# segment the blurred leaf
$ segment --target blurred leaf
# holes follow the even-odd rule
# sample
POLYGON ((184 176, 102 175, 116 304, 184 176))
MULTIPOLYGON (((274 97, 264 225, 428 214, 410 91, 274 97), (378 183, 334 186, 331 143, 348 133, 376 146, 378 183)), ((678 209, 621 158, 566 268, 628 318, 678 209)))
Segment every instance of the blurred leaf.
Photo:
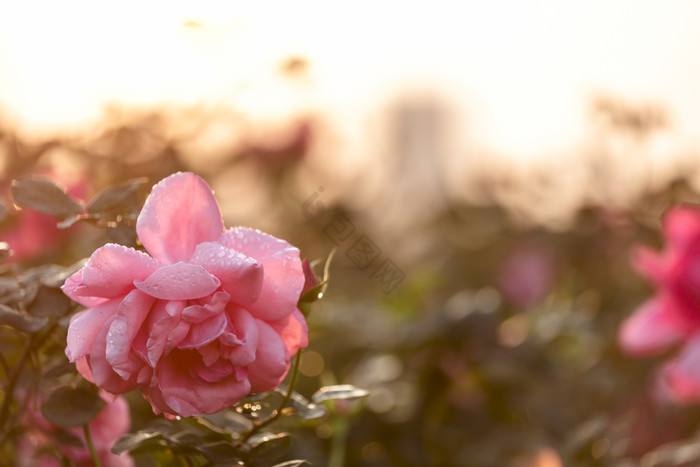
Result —
POLYGON ((113 186, 107 188, 94 196, 89 202, 86 209, 90 213, 99 213, 111 211, 116 211, 121 212, 140 205, 139 195, 139 191, 148 180, 145 176, 113 186))
POLYGON ((325 406, 312 403, 302 395, 296 392, 293 392, 290 399, 291 400, 291 404, 295 411, 302 419, 309 420, 321 418, 326 415, 327 411, 325 406))
POLYGON ((276 434, 265 434, 253 438, 250 443, 252 447, 250 451, 250 458, 254 460, 256 463, 263 462, 270 462, 282 456, 289 448, 291 444, 291 437, 286 433, 280 433, 276 434))
POLYGON ((188 456, 197 454, 196 446, 202 444, 202 434, 191 430, 184 430, 186 431, 179 432, 166 438, 173 452, 179 455, 184 455, 188 456))
POLYGON ((50 436, 56 440, 60 444, 70 446, 81 447, 85 447, 81 439, 72 433, 62 429, 59 429, 48 432, 50 436))
POLYGON ((211 462, 222 464, 234 463, 240 461, 240 454, 236 448, 231 443, 223 441, 219 441, 213 443, 203 444, 197 447, 198 451, 211 462))
POLYGON ((70 311, 72 302, 60 289, 40 286, 34 299, 31 304, 27 307, 27 311, 32 315, 40 317, 62 317, 70 311))
POLYGON ((15 279, 3 277, 0 277, 0 298, 1 298, 17 290, 19 286, 19 284, 15 279))
POLYGON ((54 378, 59 377, 65 374, 71 373, 76 371, 75 364, 67 361, 63 360, 44 371, 43 376, 45 378, 54 378))
POLYGON ((122 436, 114 445, 111 450, 112 453, 117 454, 127 451, 132 451, 148 442, 157 438, 161 437, 161 434, 156 432, 140 431, 139 432, 122 436))
POLYGON ((7 208, 5 204, 1 199, 0 201, 0 222, 2 222, 6 217, 8 212, 7 208))
POLYGON ((218 438, 228 439, 230 436, 228 431, 218 426, 206 419, 201 416, 199 417, 187 417, 182 420, 189 425, 194 427, 197 429, 206 433, 207 437, 214 436, 218 438))
POLYGON ((311 465, 308 461, 302 460, 289 460, 291 461, 287 461, 277 464, 276 464, 272 467, 298 467, 304 465, 311 465))
POLYGON ((25 314, 0 303, 0 325, 8 325, 20 331, 28 333, 35 333, 41 331, 48 323, 48 318, 44 317, 36 317, 25 314))
POLYGON ((122 245, 129 246, 135 246, 137 243, 137 234, 135 228, 131 226, 122 223, 118 223, 116 226, 107 228, 107 234, 113 241, 122 245))
POLYGON ((71 276, 83 267, 87 261, 87 259, 82 259, 67 267, 65 267, 54 265, 46 265, 51 267, 46 270, 42 271, 38 278, 40 283, 45 286, 58 289, 64 284, 65 280, 71 276))
POLYGON ((61 218, 65 218, 80 213, 83 209, 83 205, 78 201, 73 198, 62 188, 49 179, 38 177, 31 177, 13 181, 12 186, 12 192, 15 203, 23 207, 30 208, 46 214, 61 218))
POLYGON ((84 387, 79 387, 75 388, 68 386, 61 386, 52 392, 45 403, 41 407, 41 413, 48 421, 56 425, 67 428, 82 426, 89 422, 105 407, 106 403, 100 398, 96 392, 84 387))
POLYGON ((366 397, 369 393, 367 391, 348 384, 343 384, 341 385, 336 385, 321 387, 312 397, 312 401, 317 404, 327 400, 339 400, 337 399, 348 400, 366 397))
POLYGON ((199 417, 215 426, 226 428, 229 432, 240 433, 250 431, 253 427, 253 422, 247 418, 240 414, 239 414, 232 410, 225 410, 212 414, 204 414, 199 417))

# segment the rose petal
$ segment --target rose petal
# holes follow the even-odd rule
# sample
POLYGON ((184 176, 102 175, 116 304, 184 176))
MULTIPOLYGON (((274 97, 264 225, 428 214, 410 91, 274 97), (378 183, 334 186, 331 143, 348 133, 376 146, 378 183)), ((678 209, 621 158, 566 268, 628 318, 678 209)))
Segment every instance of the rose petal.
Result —
POLYGON ((100 388, 114 394, 121 394, 136 389, 135 377, 127 380, 122 379, 112 368, 106 358, 107 333, 115 316, 111 316, 105 323, 95 339, 88 356, 88 361, 94 382, 100 388))
POLYGON ((292 356, 296 354, 300 348, 306 348, 308 345, 308 327, 303 315, 299 310, 295 310, 292 314, 286 317, 281 320, 269 323, 278 333, 289 349, 289 354, 292 356))
POLYGON ((94 307, 109 300, 106 298, 81 296, 79 292, 84 288, 82 281, 82 269, 81 269, 69 277, 61 288, 64 293, 70 298, 81 305, 88 307, 94 307))
POLYGON ((674 249, 685 250, 689 244, 696 242, 700 234, 700 218, 697 209, 685 206, 681 206, 672 209, 665 213, 663 220, 663 227, 667 239, 674 249))
POLYGON ((144 362, 135 355, 131 349, 132 344, 155 302, 154 298, 138 290, 132 290, 123 300, 119 306, 117 315, 110 327, 107 337, 106 358, 113 368, 122 378, 127 379, 135 372, 139 371, 144 362))
POLYGON ((152 388, 152 392, 160 392, 160 397, 167 407, 163 409, 184 417, 198 415, 204 413, 210 414, 229 407, 247 395, 250 391, 250 385, 247 380, 237 381, 235 374, 214 383, 198 384, 191 377, 188 370, 197 361, 189 361, 196 355, 189 351, 174 352, 159 365, 157 376, 158 388, 152 388))
POLYGON ((697 335, 688 341, 678 356, 676 360, 665 366, 660 376, 665 384, 666 396, 677 402, 684 403, 692 403, 700 401, 700 335, 697 335))
POLYGON ((94 252, 82 270, 79 284, 74 280, 64 285, 64 291, 69 297, 78 296, 113 298, 123 296, 133 288, 133 280, 146 278, 158 268, 159 262, 141 252, 117 244, 107 244, 94 252))
POLYGON ((71 319, 67 335, 67 344, 65 352, 70 361, 74 362, 89 353, 105 322, 116 314, 120 301, 118 300, 110 300, 92 308, 76 313, 71 319))
POLYGON ((196 365, 190 368, 190 373, 192 377, 205 383, 211 383, 220 381, 235 374, 234 367, 229 361, 223 360, 218 360, 213 364, 208 366, 202 365, 196 365))
POLYGON ((184 300, 201 298, 211 294, 220 286, 220 281, 201 266, 179 262, 172 265, 161 267, 144 280, 135 280, 134 285, 140 290, 156 298, 164 300, 184 300))
POLYGON ((227 317, 225 313, 221 313, 210 318, 200 323, 191 325, 189 332, 185 338, 177 344, 177 347, 182 349, 193 348, 204 346, 212 342, 224 333, 227 322, 227 317))
POLYGON ((280 337, 271 326, 265 322, 260 320, 256 320, 259 332, 259 339, 255 361, 248 366, 248 379, 251 384, 251 392, 263 392, 271 390, 278 386, 284 378, 288 370, 290 363, 287 347, 280 337))
POLYGON ((259 329, 256 321, 251 314, 244 309, 234 309, 229 312, 229 318, 230 328, 219 339, 221 343, 225 344, 220 350, 222 357, 232 362, 235 367, 244 367, 250 364, 255 360, 259 339, 259 329), (231 334, 230 338, 227 337, 231 334))
POLYGON ((186 302, 182 301, 160 301, 155 304, 148 317, 146 324, 136 338, 136 341, 142 341, 134 346, 136 348, 142 348, 142 343, 145 339, 146 360, 152 367, 156 366, 158 362, 165 352, 169 335, 177 326, 181 319, 180 314, 184 308, 186 302))
POLYGON ((185 308, 182 313, 183 319, 191 323, 198 323, 224 311, 230 299, 230 295, 225 292, 219 291, 202 300, 202 305, 192 305, 185 308))
POLYGON ((305 280, 298 249, 286 242, 253 229, 245 228, 234 228, 226 231, 219 240, 221 244, 238 251, 261 262, 264 268, 264 276, 262 288, 259 298, 252 304, 246 307, 255 317, 269 321, 279 320, 294 312, 305 280))
POLYGON ((253 303, 259 296, 263 282, 263 268, 262 263, 222 244, 214 242, 207 242, 198 245, 190 261, 191 263, 202 265, 205 269, 218 278, 221 282, 222 289, 229 293, 233 302, 243 306, 253 303))
POLYGON ((619 339, 622 349, 633 355, 649 355, 661 352, 682 338, 685 334, 683 324, 676 315, 669 300, 661 298, 654 298, 644 303, 622 324, 619 334, 619 339))
POLYGON ((138 218, 136 227, 139 238, 146 249, 153 257, 169 264, 189 260, 199 243, 216 240, 225 229, 218 206, 210 188, 201 178, 191 173, 186 172, 172 175, 164 179, 153 187, 138 218))
POLYGON ((630 255, 630 262, 635 271, 659 286, 664 280, 667 270, 664 259, 661 254, 645 246, 637 246, 632 248, 630 255))

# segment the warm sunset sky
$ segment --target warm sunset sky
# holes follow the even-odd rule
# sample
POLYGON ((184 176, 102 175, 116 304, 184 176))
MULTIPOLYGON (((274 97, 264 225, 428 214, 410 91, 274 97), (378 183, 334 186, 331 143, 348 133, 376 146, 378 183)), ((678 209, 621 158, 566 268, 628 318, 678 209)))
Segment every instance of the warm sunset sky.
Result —
POLYGON ((589 97, 601 91, 633 100, 649 100, 669 106, 680 145, 700 145, 700 1, 604 0, 565 2, 534 0, 452 2, 360 1, 339 3, 316 0, 277 2, 150 2, 124 1, 103 6, 93 1, 42 2, 36 1, 11 2, 0 16, 0 119, 9 118, 25 131, 42 133, 69 129, 99 114, 103 102, 117 100, 145 104, 165 102, 232 102, 251 111, 273 113, 299 105, 310 106, 350 125, 402 87, 435 87, 469 118, 471 131, 482 143, 514 156, 531 157, 581 138, 589 97), (291 55, 306 57, 311 64, 308 79, 294 94, 279 88, 278 65, 291 55))

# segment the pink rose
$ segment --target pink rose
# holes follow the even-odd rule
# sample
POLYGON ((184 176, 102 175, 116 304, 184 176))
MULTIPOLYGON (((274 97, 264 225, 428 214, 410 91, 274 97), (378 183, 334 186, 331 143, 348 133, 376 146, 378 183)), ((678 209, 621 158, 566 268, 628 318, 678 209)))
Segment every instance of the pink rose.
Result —
MULTIPOLYGON (((90 433, 96 453, 104 467, 130 467, 135 464, 127 452, 117 456, 111 452, 112 446, 129 430, 131 422, 128 404, 123 398, 118 397, 112 401, 112 397, 105 393, 100 393, 100 397, 108 403, 105 407, 89 424, 90 433)), ((38 412, 30 408, 26 413, 26 422, 29 426, 17 447, 17 455, 21 465, 46 467, 61 466, 60 461, 41 449, 54 442, 47 434, 58 429, 50 423, 38 412)), ((63 454, 77 465, 85 466, 92 465, 91 456, 87 447, 80 447, 61 445, 60 449, 63 454)), ((80 439, 85 446, 85 440, 82 428, 72 428, 67 430, 80 439)))
POLYGON ((678 343, 684 344, 677 358, 662 369, 656 391, 657 396, 687 402, 700 399, 700 211, 688 206, 673 208, 664 217, 663 227, 667 245, 663 251, 657 252, 645 247, 639 247, 633 251, 632 263, 636 270, 652 282, 656 288, 655 296, 640 306, 621 326, 619 337, 622 348, 632 355, 650 355, 657 354, 678 343))
POLYGON ((120 245, 108 244, 95 251, 83 269, 66 280, 63 290, 69 297, 89 308, 73 316, 68 330, 66 354, 83 376, 105 390, 115 394, 140 389, 156 413, 185 416, 216 412, 232 405, 251 392, 268 391, 278 386, 288 371, 291 356, 308 344, 308 329, 297 304, 305 280, 298 249, 284 241, 252 229, 239 227, 225 230, 219 210, 210 187, 193 173, 178 173, 164 179, 153 188, 137 220, 137 234, 149 255, 120 245))

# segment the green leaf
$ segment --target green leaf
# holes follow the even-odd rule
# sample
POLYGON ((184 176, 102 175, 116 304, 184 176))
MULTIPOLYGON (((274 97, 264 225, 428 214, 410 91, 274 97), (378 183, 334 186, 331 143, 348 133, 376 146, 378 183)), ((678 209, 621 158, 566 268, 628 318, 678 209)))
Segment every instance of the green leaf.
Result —
POLYGON ((304 465, 311 465, 308 461, 304 460, 291 460, 276 464, 272 467, 298 467, 304 465))
POLYGON ((294 391, 290 397, 291 405, 297 414, 304 420, 309 420, 321 418, 326 415, 327 411, 325 406, 312 403, 302 395, 294 391))
POLYGON ((340 399, 345 400, 350 400, 365 397, 369 394, 367 391, 348 384, 344 384, 340 385, 335 385, 322 387, 317 392, 312 395, 312 401, 317 404, 327 400, 336 400, 340 399))
POLYGON ((204 414, 200 417, 215 426, 223 428, 230 432, 237 433, 241 433, 249 431, 254 427, 253 422, 242 415, 232 410, 225 410, 212 414, 204 414))
POLYGON ((12 186, 12 193, 15 203, 23 207, 30 208, 60 218, 65 218, 80 213, 83 209, 83 205, 78 201, 73 198, 62 188, 52 181, 48 179, 40 177, 31 177, 13 181, 12 186))
POLYGON ((60 317, 65 315, 70 311, 72 302, 60 289, 40 286, 34 299, 26 309, 31 315, 41 317, 60 317))
POLYGON ((196 455, 197 453, 196 446, 202 444, 202 434, 191 430, 186 430, 174 434, 166 438, 173 452, 179 455, 196 455))
POLYGON ((52 392, 45 403, 41 406, 41 413, 48 421, 58 426, 66 428, 82 426, 89 422, 105 407, 106 403, 94 391, 84 387, 79 387, 75 388, 68 386, 61 386, 52 392))
POLYGON ((0 304, 0 325, 7 325, 22 332, 31 333, 35 333, 40 331, 45 328, 48 323, 48 318, 44 317, 36 317, 25 314, 6 305, 0 304))
POLYGON ((214 463, 227 464, 236 462, 240 460, 240 454, 236 448, 231 443, 222 441, 212 443, 204 444, 197 447, 197 450, 210 461, 214 463))
POLYGON ((50 367, 43 372, 43 378, 56 378, 64 375, 70 373, 75 373, 76 369, 75 364, 70 362, 66 360, 63 360, 50 367))
POLYGON ((60 444, 70 446, 80 447, 84 447, 82 440, 72 433, 65 430, 59 429, 48 432, 49 436, 53 438, 60 444))
POLYGON ((118 455, 126 451, 132 451, 137 448, 152 440, 156 440, 158 438, 162 438, 161 434, 156 432, 140 431, 139 432, 122 436, 114 445, 111 450, 111 452, 118 455))
POLYGON ((122 223, 118 223, 115 227, 107 227, 107 235, 115 242, 125 246, 135 246, 137 243, 137 234, 135 228, 131 226, 122 223))
POLYGON ((90 213, 102 213, 112 211, 116 211, 121 212, 140 205, 139 191, 149 180, 145 177, 141 177, 113 186, 107 188, 94 196, 89 202, 86 209, 90 213))
POLYGON ((250 451, 250 458, 257 462, 270 462, 282 456, 287 451, 291 444, 291 437, 286 433, 280 433, 276 434, 265 434, 252 438, 250 443, 252 447, 250 451))

